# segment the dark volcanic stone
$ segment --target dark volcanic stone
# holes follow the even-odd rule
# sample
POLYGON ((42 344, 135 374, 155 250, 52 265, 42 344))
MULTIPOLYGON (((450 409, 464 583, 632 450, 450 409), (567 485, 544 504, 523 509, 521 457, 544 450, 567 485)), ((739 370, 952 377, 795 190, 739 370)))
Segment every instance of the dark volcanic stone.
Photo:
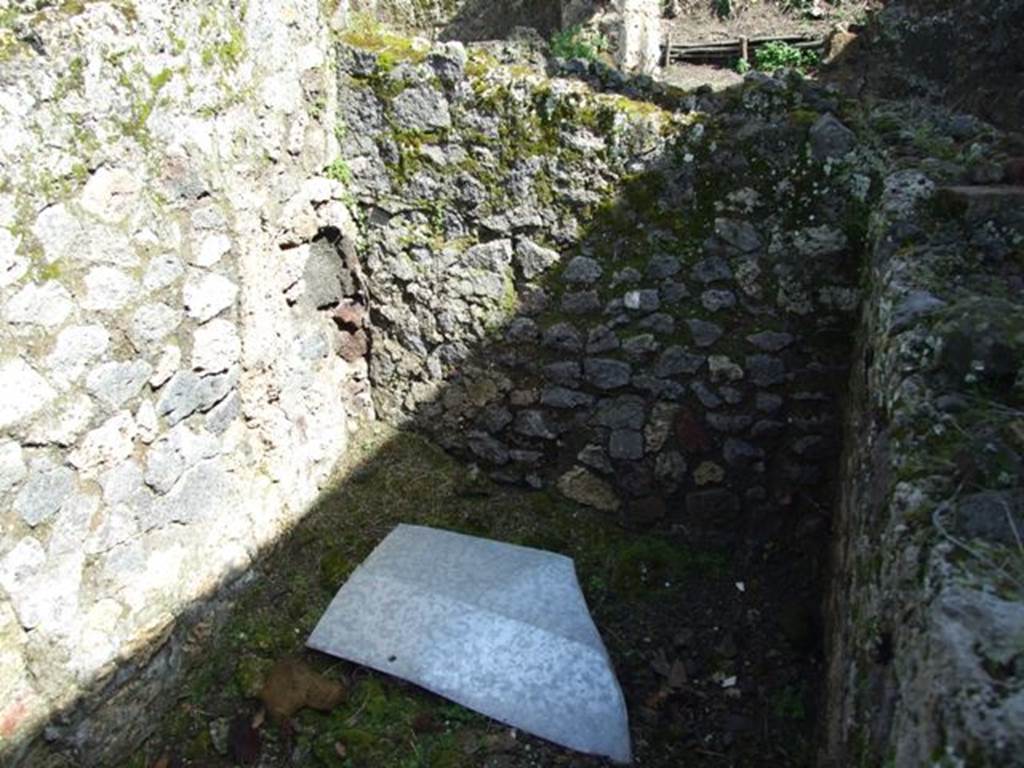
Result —
POLYGON ((581 351, 582 347, 582 341, 579 331, 569 323, 561 322, 553 325, 543 332, 542 341, 543 346, 553 349, 571 352, 581 351))
POLYGON ((976 537, 1013 547, 1018 545, 1014 528, 1010 522, 1012 520, 1017 532, 1024 536, 1024 497, 1007 492, 988 491, 967 496, 962 499, 957 510, 956 523, 958 530, 968 537, 976 537))
POLYGON ((725 442, 723 449, 723 456, 727 464, 734 466, 747 467, 756 462, 764 459, 764 453, 762 449, 745 441, 732 438, 728 438, 725 442))
POLYGON ((697 319, 690 319, 686 321, 695 344, 699 347, 708 347, 714 344, 723 335, 723 331, 721 327, 714 323, 697 319))
POLYGON ((652 279, 658 280, 671 277, 678 273, 681 268, 679 260, 672 256, 665 254, 657 254, 649 260, 646 272, 647 276, 652 279))
POLYGON ((615 360, 603 358, 587 358, 584 362, 584 375, 587 382, 600 389, 607 390, 618 388, 628 384, 632 373, 631 366, 627 363, 615 360))
POLYGON ((590 405, 594 401, 592 396, 580 391, 558 386, 544 388, 541 394, 541 403, 550 407, 565 409, 571 409, 590 405))
POLYGON ((732 271, 726 261, 719 257, 710 257, 697 263, 693 268, 691 272, 692 277, 702 283, 706 284, 717 281, 724 281, 731 280, 733 276, 732 271))
POLYGON ((601 307, 600 301, 596 291, 581 291, 579 292, 568 292, 563 295, 561 302, 561 310, 569 314, 585 314, 598 311, 601 307))
POLYGON ((521 435, 546 439, 553 439, 557 436, 555 431, 549 423, 547 417, 542 411, 534 410, 519 411, 515 418, 514 430, 521 435))
POLYGON ((590 284, 595 282, 601 278, 603 270, 600 264, 594 259, 584 256, 577 256, 569 261, 562 275, 562 279, 568 283, 577 284, 590 284))
POLYGON ((586 350, 588 354, 597 354, 614 350, 618 348, 620 344, 619 339, 612 329, 605 325, 601 325, 591 329, 588 334, 587 341, 586 350))
POLYGON ((791 345, 794 341, 794 337, 787 333, 766 331, 755 334, 746 337, 748 341, 760 350, 766 352, 777 352, 791 345))
POLYGON ((509 458, 508 447, 487 433, 475 432, 467 435, 467 444, 473 454, 479 458, 491 464, 500 466, 508 462, 509 458))
POLYGON ((643 436, 639 431, 626 429, 617 429, 612 432, 609 441, 609 454, 613 459, 626 460, 640 460, 643 456, 643 436))
POLYGON ((781 383, 785 380, 785 367, 781 359, 766 355, 751 355, 746 357, 746 367, 751 380, 755 385, 760 387, 769 386, 781 383))
POLYGON ((641 397, 633 395, 625 395, 612 399, 600 400, 592 421, 597 425, 613 429, 632 429, 639 430, 643 426, 645 419, 645 404, 641 397))
POLYGON ((659 357, 655 367, 655 375, 662 378, 669 377, 685 373, 690 374, 695 373, 703 364, 705 359, 703 356, 693 355, 683 348, 678 346, 672 346, 665 349, 659 357))

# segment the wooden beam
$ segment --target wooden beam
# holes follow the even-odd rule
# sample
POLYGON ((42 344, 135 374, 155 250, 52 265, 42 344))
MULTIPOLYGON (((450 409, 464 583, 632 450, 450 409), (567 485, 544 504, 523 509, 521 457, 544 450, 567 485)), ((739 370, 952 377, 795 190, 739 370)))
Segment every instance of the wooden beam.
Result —
POLYGON ((673 43, 670 33, 666 40, 663 59, 666 66, 676 61, 699 60, 715 60, 727 58, 738 58, 749 61, 753 51, 769 43, 781 42, 802 50, 824 49, 825 39, 805 36, 789 36, 748 38, 744 36, 734 40, 681 43, 673 43))

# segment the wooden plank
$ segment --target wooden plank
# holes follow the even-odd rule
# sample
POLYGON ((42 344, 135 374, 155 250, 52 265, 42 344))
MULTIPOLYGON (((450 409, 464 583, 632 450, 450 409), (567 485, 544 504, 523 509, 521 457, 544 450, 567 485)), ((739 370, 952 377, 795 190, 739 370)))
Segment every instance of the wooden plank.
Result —
MULTIPOLYGON (((823 44, 825 39, 807 36, 784 36, 782 37, 753 37, 747 38, 748 44, 755 46, 773 42, 782 42, 794 45, 805 44, 823 44)), ((710 48, 726 46, 738 46, 741 42, 742 38, 720 41, 699 41, 675 43, 671 46, 674 50, 696 48, 710 48)))
POLYGON ((705 49, 728 48, 736 47, 739 41, 726 41, 722 42, 712 42, 700 43, 678 44, 672 47, 677 51, 682 51, 694 49, 705 49))
POLYGON ((790 43, 814 40, 819 39, 806 35, 792 35, 788 36, 778 36, 756 37, 750 38, 750 42, 756 44, 770 42, 785 42, 790 43))
POLYGON ((737 46, 709 48, 692 48, 680 50, 678 49, 674 52, 678 55, 694 55, 724 53, 739 53, 741 49, 738 44, 737 46))
POLYGON ((673 52, 673 56, 679 58, 692 58, 696 56, 708 56, 739 55, 741 50, 738 46, 733 48, 697 49, 677 50, 673 52))
POLYGON ((669 33, 664 52, 664 61, 667 66, 675 61, 712 60, 735 57, 749 61, 752 54, 759 48, 769 43, 776 42, 786 43, 795 48, 803 50, 823 49, 825 45, 825 38, 816 38, 803 35, 752 38, 742 37, 735 40, 682 43, 673 43, 669 33))

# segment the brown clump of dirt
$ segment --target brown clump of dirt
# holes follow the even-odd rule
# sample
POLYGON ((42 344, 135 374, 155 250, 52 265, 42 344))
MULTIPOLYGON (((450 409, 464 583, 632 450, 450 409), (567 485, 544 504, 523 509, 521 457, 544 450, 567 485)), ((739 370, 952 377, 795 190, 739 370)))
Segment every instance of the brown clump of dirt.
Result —
POLYGON ((260 698, 274 720, 280 722, 290 718, 305 707, 327 712, 341 704, 345 698, 345 687, 339 682, 325 677, 297 659, 287 658, 279 661, 273 666, 261 691, 260 698))

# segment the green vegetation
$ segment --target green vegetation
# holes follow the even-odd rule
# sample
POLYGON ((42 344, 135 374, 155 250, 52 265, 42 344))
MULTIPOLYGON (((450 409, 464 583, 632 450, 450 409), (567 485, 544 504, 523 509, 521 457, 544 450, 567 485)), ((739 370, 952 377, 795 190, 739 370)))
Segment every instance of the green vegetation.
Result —
POLYGON ((69 61, 67 72, 58 81, 54 94, 55 99, 61 99, 67 94, 73 91, 82 91, 84 87, 84 80, 85 60, 80 56, 75 56, 69 61))
POLYGON ((148 147, 151 141, 147 122, 157 104, 160 92, 174 74, 171 70, 165 69, 156 75, 147 77, 139 64, 131 70, 121 72, 118 78, 118 83, 132 94, 129 118, 118 121, 124 135, 133 139, 144 147, 148 147))
POLYGON ((154 94, 158 93, 169 81, 173 75, 173 72, 169 69, 165 68, 161 72, 149 78, 150 88, 154 94))
POLYGON ((671 590, 695 573, 722 573, 728 561, 720 552, 696 552, 678 546, 662 538, 643 536, 627 544, 615 555, 610 576, 610 584, 616 590, 627 595, 641 595, 652 590, 658 591, 671 590))
POLYGON ((226 68, 233 69, 240 63, 245 53, 245 42, 244 33, 238 25, 231 25, 227 30, 225 39, 220 39, 204 49, 201 55, 201 60, 205 66, 211 66, 218 61, 226 68))
POLYGON ((60 276, 61 270, 58 262, 47 264, 44 263, 38 264, 34 272, 34 277, 39 281, 46 281, 56 279, 60 276))
POLYGON ((782 68, 790 68, 802 73, 806 73, 818 64, 820 58, 818 52, 807 50, 802 50, 784 42, 768 42, 754 52, 754 66, 759 70, 770 73, 782 68))
POLYGON ((480 49, 471 49, 468 54, 468 58, 465 69, 466 74, 471 78, 481 78, 498 65, 497 60, 491 55, 485 51, 480 49))
POLYGON ((351 181, 352 175, 349 167, 344 159, 338 158, 324 170, 324 175, 328 178, 341 183, 347 186, 351 181))
POLYGON ((18 39, 14 30, 14 26, 19 17, 19 12, 13 8, 0 9, 0 62, 6 61, 12 58, 23 44, 18 39))
POLYGON ((574 25, 553 35, 550 42, 552 52, 555 56, 566 59, 574 59, 597 60, 601 54, 607 50, 609 41, 601 34, 593 30, 583 28, 579 25, 574 25))
POLYGON ((357 14, 349 28, 340 35, 340 41, 351 46, 375 52, 378 56, 377 69, 386 73, 402 61, 419 62, 426 58, 427 52, 416 47, 410 38, 395 33, 386 29, 371 14, 357 14))
POLYGON ((770 701, 771 710, 775 716, 783 719, 802 720, 806 719, 807 715, 803 691, 797 687, 790 685, 775 692, 770 701))

